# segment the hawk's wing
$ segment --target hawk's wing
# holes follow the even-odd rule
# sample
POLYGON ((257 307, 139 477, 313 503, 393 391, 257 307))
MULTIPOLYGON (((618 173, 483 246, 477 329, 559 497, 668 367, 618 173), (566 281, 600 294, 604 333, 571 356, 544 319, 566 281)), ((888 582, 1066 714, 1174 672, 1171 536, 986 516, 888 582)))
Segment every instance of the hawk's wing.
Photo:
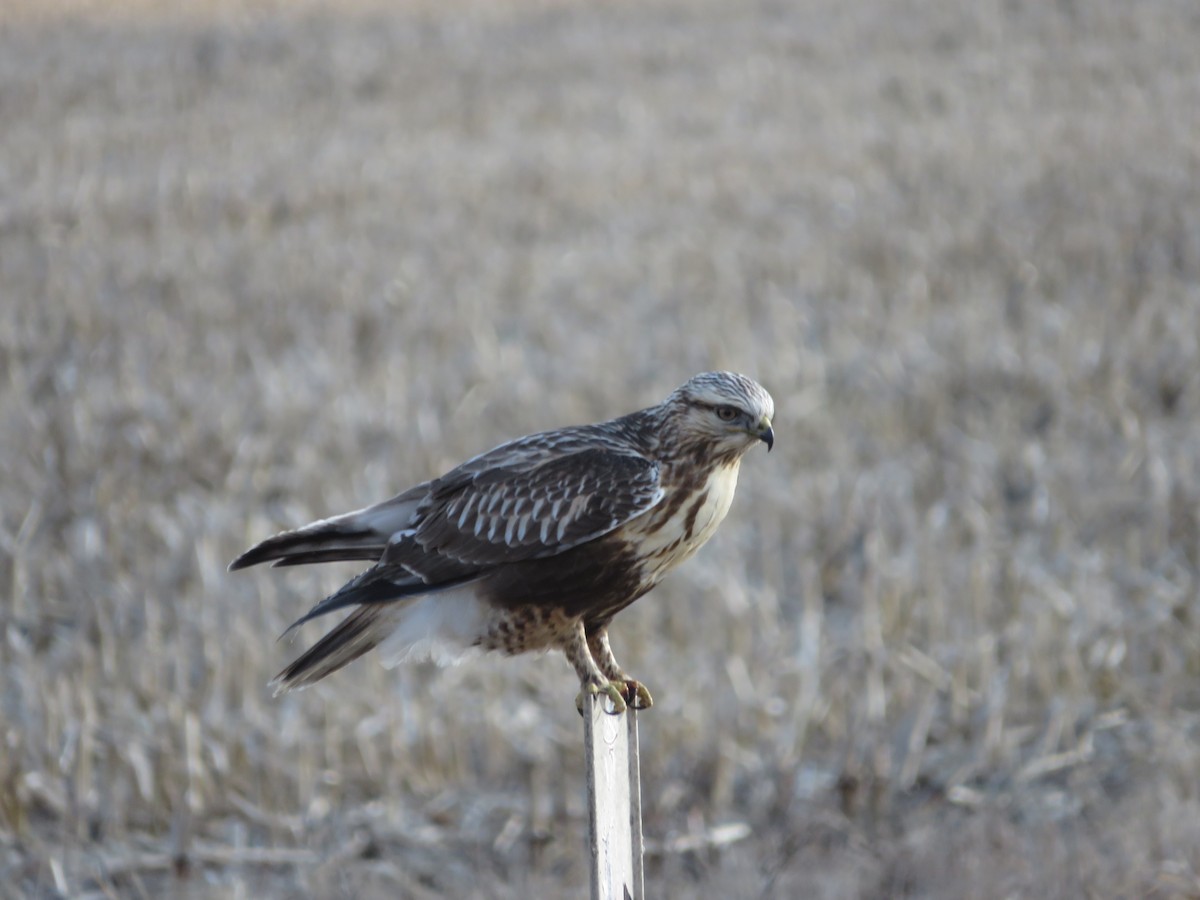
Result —
MULTIPOLYGON (((433 484, 427 508, 419 508, 412 542, 424 552, 444 555, 467 565, 486 565, 554 555, 608 533, 656 505, 663 497, 658 464, 640 456, 604 448, 586 448, 529 465, 489 468, 433 484)), ((391 547, 382 561, 391 561, 391 547)), ((398 555, 397 562, 406 561, 406 555, 398 555)))
POLYGON ((495 565, 552 556, 607 534, 654 507, 664 497, 658 464, 642 456, 612 448, 589 446, 548 454, 546 448, 525 447, 498 448, 431 482, 408 528, 393 535, 378 564, 317 605, 292 627, 343 606, 384 601, 445 588, 475 579, 495 565))

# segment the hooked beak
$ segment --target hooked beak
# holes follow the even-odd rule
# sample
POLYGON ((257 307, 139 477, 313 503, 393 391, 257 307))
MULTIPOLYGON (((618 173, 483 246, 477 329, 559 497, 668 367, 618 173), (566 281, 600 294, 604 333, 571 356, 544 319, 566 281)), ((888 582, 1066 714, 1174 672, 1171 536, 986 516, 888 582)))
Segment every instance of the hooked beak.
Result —
POLYGON ((759 429, 755 433, 758 438, 766 444, 769 452, 773 449, 774 441, 774 434, 770 419, 764 416, 759 425, 759 429))

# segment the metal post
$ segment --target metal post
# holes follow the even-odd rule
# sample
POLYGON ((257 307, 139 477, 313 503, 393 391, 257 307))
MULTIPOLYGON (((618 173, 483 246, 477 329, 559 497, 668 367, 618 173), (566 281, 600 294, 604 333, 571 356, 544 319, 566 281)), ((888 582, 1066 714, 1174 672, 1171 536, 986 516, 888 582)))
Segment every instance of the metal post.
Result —
POLYGON ((614 716, 605 712, 608 700, 587 696, 584 705, 585 743, 590 831, 591 893, 593 900, 644 900, 644 890, 637 713, 631 709, 622 715, 614 716))

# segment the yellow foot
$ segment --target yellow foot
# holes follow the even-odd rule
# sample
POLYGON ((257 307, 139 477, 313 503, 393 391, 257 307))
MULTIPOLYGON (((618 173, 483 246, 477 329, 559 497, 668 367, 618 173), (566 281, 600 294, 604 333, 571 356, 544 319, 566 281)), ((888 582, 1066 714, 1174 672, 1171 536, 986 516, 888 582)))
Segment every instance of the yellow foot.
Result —
POLYGON ((621 715, 626 711, 627 705, 626 701, 622 694, 621 686, 613 682, 590 682, 584 683, 583 690, 576 696, 576 707, 580 714, 584 714, 584 697, 585 693, 598 696, 603 695, 611 701, 612 708, 604 710, 611 715, 621 715))
POLYGON ((643 710, 651 708, 653 704, 652 696, 644 684, 632 678, 623 677, 603 683, 587 683, 576 699, 576 706, 582 716, 584 693, 607 696, 612 703, 612 710, 605 710, 614 716, 624 712, 627 707, 637 710, 643 710))
POLYGON ((644 684, 632 678, 624 677, 615 682, 620 686, 623 697, 627 702, 629 706, 636 710, 643 710, 651 708, 653 704, 652 696, 644 684))

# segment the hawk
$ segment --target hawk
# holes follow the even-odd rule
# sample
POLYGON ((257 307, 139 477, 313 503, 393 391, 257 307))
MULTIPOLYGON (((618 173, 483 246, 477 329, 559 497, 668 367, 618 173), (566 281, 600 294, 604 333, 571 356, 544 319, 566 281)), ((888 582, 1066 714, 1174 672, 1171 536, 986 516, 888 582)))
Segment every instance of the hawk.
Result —
POLYGON ((374 565, 313 607, 288 630, 336 610, 353 606, 351 613, 275 678, 279 691, 311 685, 375 647, 389 667, 416 655, 451 663, 473 650, 513 653, 561 649, 579 677, 583 691, 608 697, 613 713, 652 705, 649 690, 623 672, 610 649, 607 628, 616 614, 655 587, 668 571, 690 557, 709 539, 730 508, 742 456, 761 440, 772 449, 774 403, 767 391, 751 378, 730 372, 708 372, 691 378, 659 404, 609 421, 534 434, 505 443, 388 500, 268 538, 230 563, 231 571, 266 562, 284 566, 346 560, 370 561, 374 565))

